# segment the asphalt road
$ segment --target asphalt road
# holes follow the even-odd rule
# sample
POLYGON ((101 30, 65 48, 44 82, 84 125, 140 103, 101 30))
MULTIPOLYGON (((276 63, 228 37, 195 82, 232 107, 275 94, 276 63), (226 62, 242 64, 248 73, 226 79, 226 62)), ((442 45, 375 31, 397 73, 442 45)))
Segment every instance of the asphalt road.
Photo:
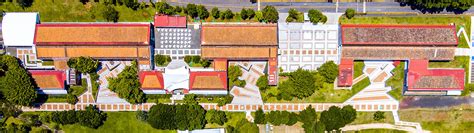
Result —
MULTIPOLYGON (((169 3, 173 5, 179 5, 184 6, 189 3, 201 4, 206 6, 209 9, 214 7, 218 7, 220 9, 230 9, 234 11, 239 11, 243 8, 250 8, 257 9, 257 3, 252 3, 247 0, 170 0, 169 3)), ((316 9, 320 10, 324 12, 336 12, 336 3, 293 3, 261 3, 261 9, 266 5, 270 5, 274 6, 281 12, 288 12, 289 9, 294 8, 298 9, 298 10, 306 12, 311 9, 316 9)), ((366 12, 387 12, 418 13, 422 14, 423 13, 417 10, 413 10, 408 6, 401 7, 399 3, 395 2, 366 2, 366 12)), ((339 3, 338 12, 344 12, 347 8, 351 8, 355 9, 360 12, 363 12, 363 3, 339 3)), ((474 14, 474 10, 472 8, 467 11, 463 14, 474 14)), ((443 11, 439 14, 453 14, 455 13, 443 11)))

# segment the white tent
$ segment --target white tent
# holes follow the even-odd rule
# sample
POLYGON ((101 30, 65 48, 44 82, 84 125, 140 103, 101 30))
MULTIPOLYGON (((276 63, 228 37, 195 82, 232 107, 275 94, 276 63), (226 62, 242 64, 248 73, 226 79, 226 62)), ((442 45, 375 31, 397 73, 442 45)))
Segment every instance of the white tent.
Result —
POLYGON ((165 71, 163 75, 164 83, 164 90, 165 88, 168 92, 172 92, 173 90, 180 89, 184 89, 189 90, 189 82, 190 72, 189 67, 184 61, 180 60, 173 60, 173 61, 169 63, 167 67, 166 66, 165 71))
POLYGON ((11 12, 13 13, 6 13, 3 17, 2 24, 2 28, 4 43, 5 46, 33 46, 34 41, 36 24, 40 23, 39 22, 39 17, 38 13, 31 12, 23 13, 15 12, 11 12))

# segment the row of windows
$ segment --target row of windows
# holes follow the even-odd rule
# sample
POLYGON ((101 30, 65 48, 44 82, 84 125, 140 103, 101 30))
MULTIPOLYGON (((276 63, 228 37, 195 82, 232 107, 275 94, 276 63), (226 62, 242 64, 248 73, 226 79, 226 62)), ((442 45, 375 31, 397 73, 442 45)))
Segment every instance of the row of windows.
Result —
POLYGON ((289 43, 291 44, 285 43, 279 43, 279 48, 282 49, 288 49, 286 48, 295 49, 314 49, 312 48, 318 49, 322 49, 326 48, 331 49, 335 49, 339 46, 338 45, 337 43, 328 43, 327 45, 323 43, 314 43, 316 44, 308 43, 289 43))
POLYGON ((201 54, 201 50, 199 49, 177 49, 169 50, 161 49, 157 49, 156 51, 155 49, 155 54, 168 55, 196 55, 201 54))
POLYGON ((326 37, 329 40, 337 40, 338 34, 339 33, 335 30, 331 30, 327 31, 319 30, 311 31, 313 30, 302 30, 304 31, 299 30, 295 31, 290 30, 288 31, 283 30, 279 31, 279 39, 280 41, 285 40, 325 40, 326 37))
POLYGON ((279 61, 283 63, 286 62, 318 62, 322 62, 328 60, 338 61, 337 60, 337 56, 327 56, 327 59, 324 58, 326 57, 319 55, 313 56, 309 55, 306 55, 302 56, 279 56, 279 61))

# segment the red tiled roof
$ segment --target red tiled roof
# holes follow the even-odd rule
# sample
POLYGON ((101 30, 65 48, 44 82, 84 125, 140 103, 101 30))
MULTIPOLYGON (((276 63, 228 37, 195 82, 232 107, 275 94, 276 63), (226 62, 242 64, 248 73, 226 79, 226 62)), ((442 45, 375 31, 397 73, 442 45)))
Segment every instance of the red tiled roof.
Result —
POLYGON ((338 87, 348 87, 352 85, 353 75, 353 60, 349 59, 341 59, 341 62, 339 66, 338 87))
POLYGON ((190 72, 190 90, 227 90, 227 72, 225 71, 201 71, 197 72, 190 72))
POLYGON ((134 24, 116 23, 112 24, 110 23, 104 24, 94 23, 90 24, 86 23, 47 23, 45 24, 37 24, 34 41, 37 46, 72 46, 97 45, 102 46, 106 45, 121 46, 134 46, 136 45, 145 46, 149 45, 150 41, 150 24, 134 24))
POLYGON ((465 74, 465 70, 462 68, 428 68, 428 60, 409 60, 409 68, 407 76, 408 80, 407 87, 408 85, 408 90, 433 91, 438 91, 459 90, 464 90, 465 74))
POLYGON ((47 89, 65 89, 65 85, 66 75, 64 71, 45 70, 30 70, 29 72, 31 73, 32 77, 40 89, 46 90, 47 89))
POLYGON ((163 90, 164 82, 162 72, 158 71, 140 71, 139 74, 139 78, 141 85, 141 89, 144 90, 163 90))
POLYGON ((434 45, 439 46, 457 46, 458 42, 458 39, 456 35, 456 29, 455 25, 384 25, 351 24, 347 25, 341 25, 342 41, 342 45, 375 45, 379 46, 384 45, 400 45, 407 46, 405 45, 416 46, 430 46, 434 45))
POLYGON ((178 27, 185 28, 187 25, 186 17, 184 16, 175 16, 159 15, 155 15, 154 22, 154 26, 157 27, 178 27))

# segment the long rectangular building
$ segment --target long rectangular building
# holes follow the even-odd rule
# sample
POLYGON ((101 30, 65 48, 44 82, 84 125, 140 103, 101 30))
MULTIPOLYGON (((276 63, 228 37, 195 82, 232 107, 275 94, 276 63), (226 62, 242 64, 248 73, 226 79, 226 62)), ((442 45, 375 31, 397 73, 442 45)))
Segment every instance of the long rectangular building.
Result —
POLYGON ((151 25, 146 23, 134 24, 123 23, 113 24, 67 23, 48 23, 44 24, 38 24, 36 29, 35 42, 37 54, 37 57, 41 59, 49 59, 57 61, 63 61, 68 58, 74 57, 87 56, 98 59, 138 59, 140 68, 150 68, 151 61, 150 56, 150 37, 151 25))

